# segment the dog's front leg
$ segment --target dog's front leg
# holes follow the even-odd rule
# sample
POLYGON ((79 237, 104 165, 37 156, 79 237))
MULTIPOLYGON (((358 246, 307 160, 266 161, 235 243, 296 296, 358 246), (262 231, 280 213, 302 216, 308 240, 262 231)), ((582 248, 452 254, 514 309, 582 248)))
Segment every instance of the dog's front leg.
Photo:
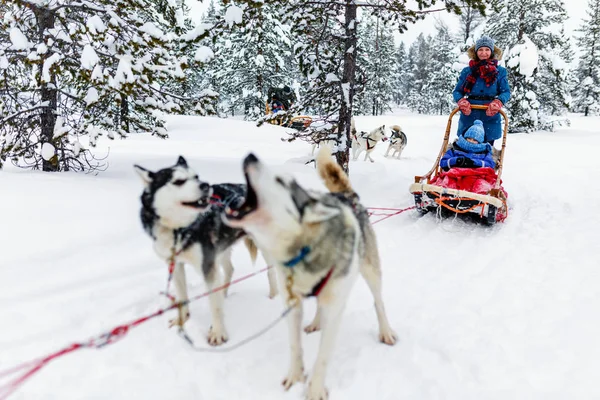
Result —
POLYGON ((379 340, 384 343, 390 345, 394 345, 397 340, 397 336, 390 326, 386 313, 382 297, 382 283, 381 270, 379 266, 374 266, 370 264, 361 266, 360 271, 367 283, 371 291, 374 298, 375 306, 379 327, 379 340))
MULTIPOLYGON (((305 382, 306 378, 304 371, 301 337, 301 326, 303 314, 303 310, 302 301, 300 300, 287 317, 290 345, 290 366, 288 374, 282 382, 283 387, 287 390, 297 382, 305 382)), ((288 298, 287 294, 282 296, 284 298, 288 298)), ((287 299, 285 304, 288 304, 287 299)))
MULTIPOLYGON (((388 157, 389 153, 392 148, 392 144, 390 144, 387 149, 386 153, 385 153, 384 157, 388 157)), ((392 156, 393 158, 393 155, 392 156)))
MULTIPOLYGON (((176 302, 186 302, 189 300, 188 298, 186 278, 184 266, 184 263, 177 262, 175 266, 173 273, 173 280, 175 288, 176 294, 176 302)), ((189 308, 187 304, 183 305, 185 306, 180 307, 180 311, 178 315, 175 319, 170 320, 170 326, 174 326, 176 325, 182 327, 189 318, 190 317, 189 308)))
POLYGON ((224 273, 224 285, 226 285, 224 292, 225 298, 228 294, 234 270, 234 267, 231 259, 232 253, 232 246, 231 248, 226 249, 223 253, 219 255, 218 263, 222 266, 224 273))
MULTIPOLYGON (((223 310, 224 300, 223 290, 219 290, 209 295, 209 302, 211 310, 212 324, 209 330, 207 341, 210 345, 215 346, 221 345, 228 340, 228 336, 224 324, 223 310)), ((211 292, 219 286, 220 282, 220 273, 214 262, 212 266, 204 265, 204 276, 208 291, 211 292)))
POLYGON ((341 317, 343 313, 344 305, 347 299, 348 290, 341 290, 345 293, 336 293, 336 297, 332 300, 331 304, 319 304, 319 308, 321 316, 322 333, 317 358, 313 368, 313 372, 308 385, 308 391, 306 397, 307 400, 327 400, 328 394, 325 384, 325 378, 330 357, 332 353, 339 328, 341 317))
POLYGON ((268 269, 267 273, 269 285, 269 298, 273 298, 277 296, 278 292, 277 282, 276 277, 276 273, 273 267, 272 267, 268 269))
POLYGON ((317 309, 314 317, 312 322, 307 326, 303 329, 306 333, 310 333, 321 330, 321 310, 319 306, 317 304, 317 309))

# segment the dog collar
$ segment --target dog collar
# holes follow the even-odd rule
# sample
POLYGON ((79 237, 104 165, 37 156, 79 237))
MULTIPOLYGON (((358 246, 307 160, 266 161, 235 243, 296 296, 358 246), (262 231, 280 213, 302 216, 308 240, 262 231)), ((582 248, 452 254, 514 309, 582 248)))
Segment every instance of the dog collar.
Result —
POLYGON ((303 246, 305 247, 302 247, 297 255, 288 261, 282 264, 286 267, 291 268, 295 266, 299 263, 310 253, 310 248, 307 246, 303 246))

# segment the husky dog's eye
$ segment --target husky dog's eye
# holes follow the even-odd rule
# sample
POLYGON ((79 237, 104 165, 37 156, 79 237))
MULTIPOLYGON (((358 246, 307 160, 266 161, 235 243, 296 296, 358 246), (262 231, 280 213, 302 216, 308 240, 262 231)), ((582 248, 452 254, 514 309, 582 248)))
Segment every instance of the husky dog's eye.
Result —
POLYGON ((184 179, 179 179, 174 181, 173 180, 173 184, 177 186, 183 186, 181 185, 185 184, 186 180, 184 179))

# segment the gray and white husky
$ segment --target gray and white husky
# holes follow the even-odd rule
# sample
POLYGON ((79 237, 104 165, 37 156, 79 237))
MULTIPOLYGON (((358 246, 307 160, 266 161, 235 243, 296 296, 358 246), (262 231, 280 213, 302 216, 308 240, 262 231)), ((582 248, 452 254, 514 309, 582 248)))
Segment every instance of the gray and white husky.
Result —
POLYGON ((366 151, 364 161, 368 159, 372 162, 374 161, 370 154, 380 140, 384 142, 388 139, 385 133, 385 124, 368 132, 362 131, 358 133, 355 127, 354 119, 352 119, 351 124, 352 146, 353 160, 356 161, 359 155, 364 151, 366 151))
MULTIPOLYGON (((226 223, 233 227, 244 229, 251 235, 260 249, 277 269, 282 297, 286 303, 309 296, 316 296, 318 309, 312 323, 303 330, 308 333, 322 329, 320 345, 308 387, 306 398, 310 400, 325 400, 328 396, 325 386, 326 371, 336 338, 342 314, 352 286, 359 271, 365 279, 375 299, 375 308, 379 325, 379 340, 391 346, 398 340, 388 321, 382 297, 380 260, 375 236, 366 209, 360 204, 347 176, 331 156, 329 148, 323 146, 317 156, 317 170, 331 193, 309 192, 298 185, 297 181, 277 174, 251 154, 244 159, 243 168, 247 183, 247 195, 244 204, 226 209, 224 215, 226 223)), ((287 389, 297 382, 305 382, 301 337, 301 328, 303 309, 301 300, 288 315, 289 336, 291 344, 291 365, 282 385, 287 389)))
POLYGON ((389 152, 393 149, 392 157, 397 157, 395 158, 400 159, 402 153, 407 144, 407 139, 406 135, 402 130, 400 126, 396 125, 391 126, 392 133, 390 137, 390 142, 387 150, 384 156, 388 157, 389 152))
MULTIPOLYGON (((185 263, 192 265, 199 274, 203 276, 209 291, 221 285, 219 265, 225 270, 225 283, 230 283, 233 272, 233 265, 231 261, 232 245, 243 238, 253 260, 256 258, 256 248, 253 243, 242 229, 231 227, 223 223, 221 215, 225 205, 243 201, 247 185, 237 184, 224 184, 214 185, 201 181, 195 171, 189 167, 184 157, 179 157, 176 165, 153 172, 137 165, 133 166, 146 185, 141 198, 142 207, 140 214, 143 227, 153 240, 154 250, 159 257, 169 263, 173 257, 176 264, 173 274, 177 302, 188 300, 186 279, 184 267, 185 263)), ((228 337, 223 320, 223 291, 209 294, 209 299, 212 318, 210 330, 208 334, 208 344, 219 345, 227 341, 228 337)), ((184 306, 182 312, 172 323, 182 327, 189 317, 189 307, 184 306)), ((276 293, 274 273, 270 273, 271 297, 276 293)))

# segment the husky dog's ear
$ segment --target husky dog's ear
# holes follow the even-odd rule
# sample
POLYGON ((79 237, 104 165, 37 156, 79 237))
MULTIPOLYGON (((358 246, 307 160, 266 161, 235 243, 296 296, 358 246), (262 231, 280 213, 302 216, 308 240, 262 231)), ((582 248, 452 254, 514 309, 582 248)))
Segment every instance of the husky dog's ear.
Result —
POLYGON ((314 206, 307 209, 304 214, 302 220, 307 223, 320 223, 335 217, 340 214, 341 210, 340 208, 327 206, 317 201, 314 206))
POLYGON ((179 157, 176 165, 181 166, 187 168, 188 166, 187 162, 184 157, 180 155, 179 157))
POLYGON ((138 165, 134 165, 135 170, 147 186, 154 178, 154 173, 138 165))
POLYGON ((297 209, 299 210, 301 215, 304 213, 304 209, 313 200, 307 191, 297 184, 297 183, 294 179, 290 184, 291 196, 297 209))

